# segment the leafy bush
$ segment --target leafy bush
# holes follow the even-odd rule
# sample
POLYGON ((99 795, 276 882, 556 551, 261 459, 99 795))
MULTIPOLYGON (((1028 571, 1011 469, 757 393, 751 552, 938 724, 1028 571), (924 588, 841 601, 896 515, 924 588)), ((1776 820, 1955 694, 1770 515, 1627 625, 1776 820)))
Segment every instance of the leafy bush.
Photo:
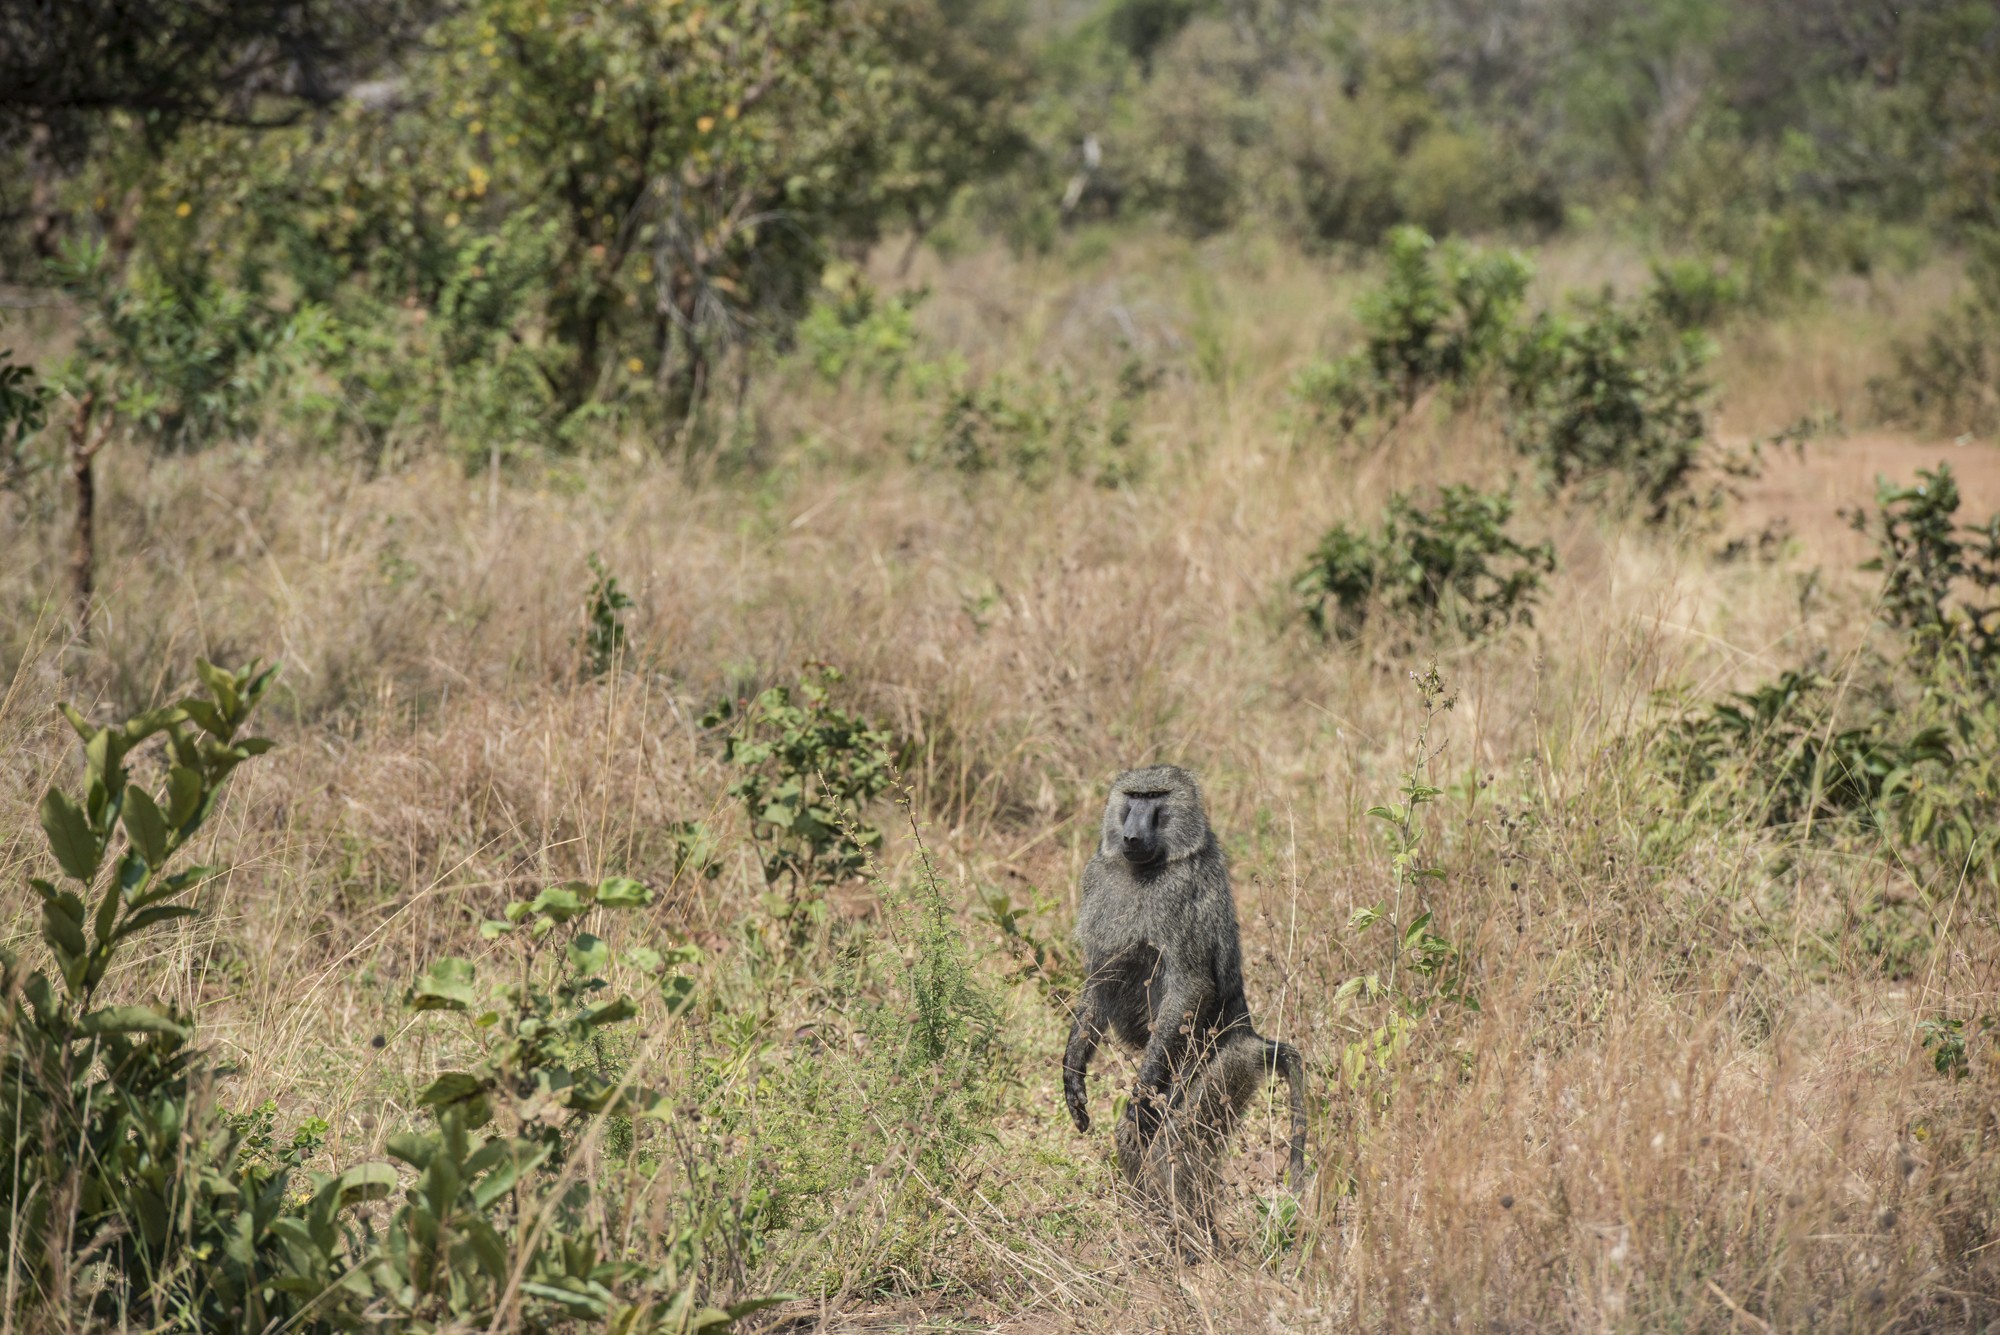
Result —
POLYGON ((1526 545, 1506 532, 1515 506, 1511 495, 1458 485, 1442 488, 1436 509, 1420 509, 1404 493, 1391 496, 1381 528, 1371 534, 1340 523, 1328 531, 1291 588, 1312 628, 1322 636, 1353 636, 1375 612, 1413 620, 1424 626, 1444 624, 1464 634, 1479 635, 1516 620, 1531 622, 1533 604, 1543 588, 1542 575, 1555 569, 1553 544, 1526 545))
POLYGON ((1707 430, 1703 404, 1709 389, 1701 374, 1714 351, 1701 333, 1674 331, 1643 313, 1603 299, 1587 304, 1577 317, 1545 312, 1528 326, 1510 358, 1508 435, 1518 450, 1533 460, 1547 484, 1560 488, 1577 482, 1638 505, 1651 521, 1663 521, 1685 507, 1707 430))
POLYGON ((0 1177, 0 1212, 9 1221, 8 1288, 22 1315, 39 1310, 86 1311, 105 1323, 211 1330, 263 1330, 298 1317, 342 1272, 345 1207, 386 1193, 395 1178, 368 1167, 315 1181, 303 1205, 289 1187, 290 1166, 269 1164, 241 1124, 232 1125, 209 1096, 212 1074, 192 1040, 191 1017, 165 1006, 100 1004, 99 990, 121 948, 152 929, 198 912, 187 900, 217 869, 200 865, 169 870, 214 810, 230 772, 271 744, 240 732, 276 670, 226 671, 201 663, 208 694, 101 728, 65 708, 85 747, 87 785, 81 802, 52 787, 41 803, 42 824, 64 885, 32 876, 53 971, 26 969, 11 952, 0 951, 0 1020, 7 1037, 0 1059, 0 1130, 12 1169, 0 1177), (157 791, 132 781, 130 761, 147 741, 165 734, 164 781, 157 791))
POLYGON ((1018 384, 1004 376, 958 388, 947 396, 935 428, 910 452, 915 463, 940 462, 972 477, 1002 471, 1031 487, 1044 488, 1062 476, 1085 478, 1105 488, 1127 484, 1138 477, 1141 463, 1131 444, 1134 407, 1150 382, 1129 363, 1109 403, 1101 406, 1096 388, 1079 388, 1063 373, 1018 384))
POLYGON ((1701 807, 1713 796, 1721 810, 1754 812, 1761 823, 1831 829, 1855 825, 1878 832, 1911 855, 1931 857, 1954 874, 1995 872, 1992 826, 2000 810, 2000 707, 1991 688, 2000 659, 2000 608, 1962 599, 1966 585, 1984 595, 2000 583, 2000 515, 1976 526, 1956 524, 1959 495, 1948 468, 1941 467, 1913 487, 1880 486, 1876 510, 1851 516, 1857 528, 1876 537, 1878 552, 1863 568, 1882 572, 1881 616, 1899 638, 1896 653, 1865 652, 1844 691, 1817 669, 1787 669, 1776 680, 1675 718, 1665 731, 1661 761, 1686 800, 1701 807))
POLYGON ((1650 264, 1651 281, 1642 298, 1647 310, 1671 328, 1684 331, 1713 328, 1741 306, 1745 299, 1742 281, 1718 263, 1689 258, 1655 260, 1650 264))
POLYGON ((858 875, 881 840, 881 830, 862 819, 865 806, 889 787, 895 772, 895 741, 888 731, 831 704, 831 688, 843 679, 837 669, 825 664, 808 664, 797 686, 773 686, 749 701, 720 701, 702 720, 705 727, 728 727, 722 759, 740 772, 728 791, 745 805, 767 887, 787 886, 784 895, 769 895, 768 908, 789 925, 795 942, 802 941, 813 920, 823 914, 822 890, 858 875))
POLYGON ((12 349, 0 348, 0 488, 16 483, 26 467, 21 453, 23 444, 46 424, 48 392, 46 386, 39 384, 31 367, 12 361, 12 349))
POLYGON ((61 378, 77 389, 95 388, 120 419, 163 448, 188 449, 246 433, 260 422, 270 390, 289 368, 291 319, 246 292, 224 285, 201 263, 173 273, 140 264, 121 277, 112 272, 101 242, 70 243, 53 270, 58 281, 82 306, 84 317, 75 355, 61 378))
POLYGON ((1861 568, 1884 573, 1879 607, 1886 622, 1912 636, 1913 647, 1928 658, 1956 649, 1968 667, 1985 681, 2000 673, 2000 533, 2000 513, 1977 525, 1956 523, 1960 494, 1950 467, 1942 462, 1935 471, 1919 470, 1919 483, 1905 487, 1879 482, 1875 512, 1855 511, 1849 517, 1853 528, 1874 538, 1879 552, 1861 568))
POLYGON ((1365 418, 1406 414, 1425 390, 1438 386, 1457 391, 1470 389, 1503 363, 1533 270, 1527 260, 1514 251, 1480 252, 1452 240, 1441 246, 1419 228, 1406 225, 1392 229, 1385 246, 1387 273, 1381 287, 1363 298, 1357 307, 1364 331, 1364 346, 1345 357, 1309 368, 1294 381, 1293 393, 1315 419, 1345 434, 1365 418))
POLYGON ((894 385, 909 365, 918 344, 913 312, 927 294, 922 291, 883 299, 855 270, 835 267, 822 280, 823 296, 808 310, 795 331, 799 347, 820 377, 835 384, 849 380, 875 382, 886 388, 894 385))
POLYGON ((1447 872, 1433 860, 1434 831, 1428 829, 1423 810, 1445 794, 1432 778, 1443 747, 1432 743, 1430 734, 1440 715, 1454 709, 1456 701, 1434 665, 1410 675, 1421 699, 1422 715, 1412 739, 1400 788, 1401 800, 1371 807, 1365 814, 1381 823, 1389 856, 1390 897, 1354 910, 1346 928, 1360 970, 1334 990, 1335 1011, 1348 1038, 1341 1047, 1340 1076, 1347 1091, 1357 1097, 1347 1156, 1349 1179, 1362 1154, 1369 1113, 1387 1111, 1397 1092, 1421 1062, 1443 1059, 1442 1070, 1456 1072, 1470 1062, 1472 1054, 1446 1048, 1449 1018, 1481 1010, 1474 993, 1474 962, 1463 948, 1442 934, 1431 887, 1443 884, 1447 872))
POLYGON ((584 626, 582 640, 586 674, 593 677, 602 677, 619 662, 624 650, 626 635, 623 613, 634 606, 632 599, 619 586, 618 580, 610 573, 595 552, 586 559, 593 578, 584 602, 584 626))
POLYGON ((1954 434, 2000 438, 2000 230, 1987 230, 1976 235, 1967 292, 1948 308, 1936 314, 1922 337, 1913 342, 1899 342, 1894 346, 1895 372, 1869 382, 1876 413, 1887 421, 1954 434))
POLYGON ((693 947, 613 946, 579 926, 597 913, 642 910, 653 899, 647 887, 625 877, 551 886, 484 925, 483 937, 514 943, 517 955, 501 986, 481 989, 470 961, 448 957, 435 961, 406 998, 413 1009, 461 1014, 483 1054, 469 1069, 442 1072, 418 1096, 436 1127, 390 1137, 387 1150, 419 1175, 340 1290, 354 1325, 389 1318, 422 1329, 517 1322, 538 1330, 567 1321, 595 1321, 618 1333, 714 1330, 777 1299, 756 1299, 721 1309, 703 1306, 696 1293, 703 1238, 717 1220, 704 1216, 668 1241, 659 1259, 640 1260, 599 1238, 587 1179, 563 1190, 559 1171, 588 1129, 609 1119, 670 1117, 657 1095, 628 1083, 608 1055, 604 1031, 639 1014, 637 1002, 612 990, 613 971, 641 977, 658 989, 671 1016, 683 1014, 693 1002, 694 982, 679 968, 699 958, 693 947), (543 1198, 526 1189, 542 1178, 554 1192, 543 1198))
POLYGON ((1680 722, 1672 747, 1682 787, 1689 792, 1716 784, 1775 826, 1858 815, 1880 826, 1891 824, 1888 808, 1920 779, 1925 764, 1949 768, 1954 758, 1947 732, 1934 725, 1905 738, 1892 734, 1893 719, 1880 714, 1854 726, 1836 726, 1828 693, 1834 683, 1817 671, 1787 670, 1774 681, 1738 694, 1680 722))
MULTIPOLYGON (((939 1232, 954 1230, 982 1188, 976 1152, 991 1139, 990 1113, 1005 1065, 995 1062, 1001 1010, 977 979, 944 882, 913 822, 916 861, 908 880, 892 884, 871 867, 882 913, 841 942, 838 968, 824 980, 825 1005, 808 1041, 772 1064, 752 1097, 730 1091, 704 1105, 704 1130, 719 1136, 758 1134, 761 1161, 750 1170, 758 1227, 810 1237, 827 1282, 907 1282, 933 1264, 939 1232), (874 1208, 856 1212, 857 1192, 876 1198, 874 1208), (784 1134, 757 1133, 782 1124, 784 1134)), ((768 963, 744 978, 743 1019, 761 1027, 771 980, 768 963)), ((748 964, 755 946, 739 955, 748 964)))
POLYGON ((670 1016, 693 1004, 692 947, 612 946, 577 927, 593 911, 643 909, 651 892, 625 877, 555 886, 509 908, 482 933, 518 948, 508 984, 482 991, 468 961, 439 959, 409 991, 413 1008, 463 1013, 483 1053, 470 1069, 441 1073, 419 1096, 435 1127, 391 1136, 387 1150, 415 1170, 401 1203, 384 1215, 357 1216, 351 1207, 391 1195, 401 1178, 391 1164, 367 1163, 291 1185, 327 1128, 309 1117, 284 1149, 275 1148, 273 1104, 232 1116, 213 1100, 216 1073, 193 1044, 191 1018, 167 1007, 99 1004, 98 992, 122 946, 161 925, 197 914, 187 899, 215 868, 169 869, 213 811, 229 772, 271 744, 239 733, 276 670, 225 671, 198 664, 210 694, 100 728, 67 711, 84 743, 88 783, 81 802, 52 787, 40 809, 51 852, 70 889, 33 877, 54 972, 24 969, 12 953, 0 950, 0 1130, 13 1169, 0 1177, 0 1207, 9 1223, 9 1319, 86 1311, 107 1326, 200 1330, 430 1330, 507 1323, 538 1329, 587 1320, 619 1333, 719 1330, 769 1298, 717 1309, 699 1301, 701 1251, 721 1212, 703 1199, 688 1202, 686 1226, 651 1259, 639 1259, 605 1234, 589 1180, 556 1172, 603 1119, 661 1118, 667 1110, 618 1072, 602 1031, 639 1013, 606 979, 614 967, 656 986, 670 1016), (129 762, 144 743, 165 734, 164 781, 158 796, 131 779, 129 762))

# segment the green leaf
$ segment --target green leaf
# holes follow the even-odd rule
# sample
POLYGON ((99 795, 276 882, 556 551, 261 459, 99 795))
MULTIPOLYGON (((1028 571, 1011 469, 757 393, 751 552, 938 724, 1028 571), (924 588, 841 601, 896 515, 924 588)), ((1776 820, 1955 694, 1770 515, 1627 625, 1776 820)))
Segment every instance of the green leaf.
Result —
MULTIPOLYGON (((93 934, 98 945, 102 946, 110 943, 121 900, 119 884, 113 883, 105 887, 93 917, 93 934)), ((120 881, 126 880, 128 871, 143 877, 143 871, 138 871, 129 865, 137 860, 130 851, 120 859, 120 881)))
POLYGON ((544 889, 529 906, 530 910, 557 923, 562 923, 587 911, 586 898, 595 894, 595 887, 586 882, 574 881, 544 889))
POLYGON ((510 1257, 505 1242, 487 1219, 478 1214, 467 1214, 459 1224, 465 1231, 465 1236, 473 1251, 474 1257, 480 1268, 495 1285, 504 1285, 510 1272, 510 1257))
POLYGON ((1354 911, 1347 922, 1347 930, 1351 932, 1363 931, 1375 924, 1383 915, 1383 908, 1380 904, 1365 906, 1354 911))
POLYGON ((684 975, 674 974, 663 978, 660 983, 660 992, 670 1014, 676 1017, 684 1015, 695 1003, 695 983, 693 979, 684 975))
POLYGON ((506 921, 494 920, 485 920, 480 924, 479 933, 482 940, 492 940, 502 936, 510 934, 514 931, 515 925, 506 921))
POLYGON ((639 946, 626 949, 622 956, 623 962, 628 966, 650 974, 655 974, 665 967, 665 960, 658 951, 650 947, 639 946))
POLYGON ((571 967, 579 974, 592 975, 601 973, 609 967, 611 955, 608 946, 599 938, 589 933, 579 933, 570 944, 567 951, 567 959, 571 967))
POLYGON ((164 860, 168 835, 166 819, 153 799, 143 788, 132 786, 127 789, 123 811, 124 824, 132 843, 143 855, 149 864, 156 867, 164 860))
POLYGON ((1403 935, 1403 946, 1407 948, 1412 946, 1421 939, 1424 930, 1432 920, 1432 912, 1426 911, 1413 921, 1405 931, 1403 935))
POLYGON ((473 1075, 463 1072, 447 1072, 438 1076, 420 1095, 418 1100, 419 1106, 436 1107, 459 1102, 478 1096, 484 1091, 484 1083, 473 1075))
POLYGON ((365 1163, 348 1169, 335 1178, 334 1203, 336 1209, 345 1208, 355 1203, 385 1198, 397 1187, 399 1178, 395 1169, 387 1163, 365 1163))
POLYGON ((128 720, 122 727, 121 732, 128 750, 140 742, 185 719, 185 713, 177 706, 161 706, 128 720))
POLYGON ((103 1008, 85 1015, 79 1023, 79 1032, 89 1035, 117 1034, 150 1032, 166 1034, 184 1038, 188 1036, 187 1028, 173 1017, 153 1007, 130 1005, 103 1008))
POLYGON ((69 722, 86 746, 98 730, 71 704, 65 702, 58 705, 59 710, 69 722))
POLYGON ((226 742, 232 729, 230 724, 211 702, 195 698, 190 698, 180 702, 180 707, 186 715, 217 740, 226 742))
MULTIPOLYGON (((122 764, 127 747, 122 733, 109 727, 97 731, 85 746, 87 769, 93 779, 102 785, 108 795, 123 786, 122 764)), ((97 809, 94 799, 91 808, 97 809)))
POLYGON ((184 827, 199 807, 203 787, 200 775, 192 769, 177 765, 170 769, 167 779, 167 803, 165 815, 168 824, 176 829, 184 827))
POLYGON ((413 985, 406 997, 406 1004, 419 1011, 436 1009, 465 1010, 478 1002, 479 996, 474 986, 475 972, 471 962, 455 957, 444 957, 434 962, 426 974, 413 985))
POLYGON ((427 1166, 431 1158, 438 1151, 438 1139, 434 1136, 411 1132, 392 1133, 383 1144, 387 1153, 421 1170, 427 1166))
POLYGON ((195 907, 179 905, 157 905, 143 909, 127 918, 118 927, 112 939, 122 940, 160 922, 197 916, 199 911, 195 907))
POLYGON ((82 930, 80 913, 73 918, 65 906, 54 900, 44 903, 42 918, 43 936, 50 946, 73 957, 82 957, 88 954, 89 947, 82 930))
POLYGON ((101 862, 102 847, 83 812, 69 797, 52 787, 45 796, 40 807, 41 822, 48 838, 51 851, 64 872, 72 878, 87 883, 94 878, 101 862))
POLYGON ((478 1182, 473 1191, 474 1202, 482 1209, 486 1209, 509 1191, 522 1176, 541 1164, 551 1152, 550 1147, 518 1141, 495 1143, 503 1144, 510 1153, 478 1182))
POLYGON ((597 902, 603 906, 613 908, 632 908, 643 907, 651 902, 651 891, 641 883, 628 877, 610 877, 599 883, 596 893, 597 902))
POLYGON ((735 1321, 761 1310, 791 1302, 798 1301, 798 1295, 788 1292, 780 1292, 729 1304, 725 1310, 728 1320, 735 1321))
POLYGON ((240 707, 236 680, 233 674, 198 657, 195 664, 197 673, 214 697, 223 715, 229 718, 238 717, 240 707))
POLYGON ((579 1018, 586 1027, 593 1028, 621 1022, 637 1015, 637 1007, 629 998, 619 997, 583 1011, 579 1018))
POLYGON ((205 865, 196 865, 168 876, 143 894, 133 899, 132 906, 138 908, 201 886, 208 880, 223 873, 227 868, 205 865))
POLYGON ((608 1309, 603 1299, 591 1294, 574 1292, 541 1282, 523 1281, 520 1288, 523 1293, 558 1305, 572 1316, 580 1318, 601 1318, 607 1314, 608 1309))

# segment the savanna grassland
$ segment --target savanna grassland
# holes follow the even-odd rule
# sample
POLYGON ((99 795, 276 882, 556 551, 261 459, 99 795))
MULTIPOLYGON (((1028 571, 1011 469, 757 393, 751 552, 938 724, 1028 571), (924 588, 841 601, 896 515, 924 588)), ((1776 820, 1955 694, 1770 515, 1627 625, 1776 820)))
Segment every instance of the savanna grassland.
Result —
POLYGON ((0 1, 0 1334, 1102 1330, 1991 1332, 2000 1318, 2000 6, 1981 0, 126 0, 0 1), (1089 1136, 1072 1130, 1056 1073, 1080 978, 1077 887, 1112 776, 1153 761, 1196 770, 1231 865, 1256 1025, 1303 1051, 1310 1091, 1304 1180, 1281 1182, 1285 1119, 1260 1103, 1237 1137, 1216 1245, 1175 1247, 1123 1189, 1110 1147, 1134 1062, 1100 1059, 1089 1136))
MULTIPOLYGON (((1990 681, 1962 577, 1922 617, 1842 511, 1880 515, 1874 483, 1949 464, 1970 524, 2000 508, 1992 441, 1883 419, 1870 386, 1967 284, 1952 251, 1779 306, 1711 311, 1698 460, 1652 503, 1582 475, 1555 486, 1520 441, 1502 372, 1423 377, 1402 400, 1345 389, 1351 428, 1316 413, 1299 375, 1364 343, 1385 265, 1231 231, 1198 242, 1147 227, 1083 228, 1044 254, 889 246, 836 280, 877 303, 822 322, 671 441, 609 423, 568 454, 350 453, 309 447, 286 417, 201 450, 160 451, 115 435, 98 457, 96 595, 86 638, 70 608, 68 484, 49 471, 0 498, 0 940, 36 965, 42 907, 25 878, 56 875, 36 809, 50 785, 80 791, 78 743, 59 701, 101 725, 188 694, 195 663, 281 662, 253 722, 276 746, 241 763, 187 856, 224 869, 188 892, 199 913, 132 936, 101 982, 104 999, 170 1005, 208 1055, 193 1085, 299 1197, 320 1174, 389 1162, 395 1191, 348 1207, 355 1230, 431 1180, 392 1141, 440 1116, 439 1072, 482 1072, 493 1132, 561 1147, 498 1199, 502 1282, 482 1301, 382 1287, 357 1308, 438 1330, 605 1324, 524 1281, 544 1227, 641 1267, 604 1283, 630 1311, 791 1295, 739 1322, 752 1330, 1986 1330, 2000 1317, 2000 1079, 1986 1022, 2000 1019, 1990 681), (1070 1128, 1056 1078, 1079 966, 1068 938, 1107 780, 1151 761, 1196 769, 1233 869, 1253 1013, 1305 1054, 1311 1078, 1310 1182, 1281 1189, 1282 1109, 1262 1110, 1241 1135, 1221 1254, 1186 1263, 1165 1252, 1120 1194, 1106 1126, 1133 1064, 1111 1057, 1092 1084, 1097 1131, 1070 1128), (1392 558, 1316 632, 1300 574, 1333 525, 1374 533, 1394 493, 1427 510, 1453 484, 1512 494, 1503 530, 1549 559, 1510 611, 1479 622, 1480 590, 1401 584, 1392 558), (515 981, 494 1016, 590 973, 635 998, 636 1015, 578 1037, 561 1062, 649 1098, 580 1112, 491 1054, 488 985, 515 981), (641 883, 644 903, 565 922, 545 888, 641 883), (785 833, 786 780, 837 791, 817 835, 785 833), (791 768, 750 746, 789 729, 818 739, 791 768), (1791 670, 1819 677, 1760 707, 1742 700, 1791 670)), ((1585 229, 1536 247, 1520 318, 1606 284, 1633 303, 1652 280, 1641 248, 1585 229)), ((89 1302, 116 1238, 51 1265, 68 1305, 7 1309, 21 1330, 120 1324, 89 1302)), ((53 357, 76 333, 60 310, 9 331, 31 358, 53 357)), ((131 760, 135 783, 163 781, 157 743, 131 760)))

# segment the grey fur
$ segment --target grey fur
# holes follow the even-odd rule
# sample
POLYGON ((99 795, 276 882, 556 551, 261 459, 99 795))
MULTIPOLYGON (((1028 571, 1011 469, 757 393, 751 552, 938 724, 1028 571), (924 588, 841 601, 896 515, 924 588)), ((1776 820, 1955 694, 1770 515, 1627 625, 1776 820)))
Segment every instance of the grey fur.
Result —
POLYGON ((1290 1087, 1292 1130, 1288 1170, 1294 1188, 1304 1179, 1304 1068, 1295 1048, 1255 1033, 1244 994, 1238 924, 1224 855, 1209 826, 1196 778, 1178 767, 1157 766, 1125 772, 1113 783, 1102 821, 1099 848, 1084 870, 1077 940, 1085 955, 1086 977, 1064 1059, 1064 1098, 1078 1130, 1089 1130, 1086 1079, 1090 1060, 1107 1032, 1143 1054, 1137 1084, 1115 1136, 1123 1175, 1150 1201, 1205 1230, 1212 1240, 1217 1161, 1238 1119, 1267 1078, 1282 1071, 1290 1087))

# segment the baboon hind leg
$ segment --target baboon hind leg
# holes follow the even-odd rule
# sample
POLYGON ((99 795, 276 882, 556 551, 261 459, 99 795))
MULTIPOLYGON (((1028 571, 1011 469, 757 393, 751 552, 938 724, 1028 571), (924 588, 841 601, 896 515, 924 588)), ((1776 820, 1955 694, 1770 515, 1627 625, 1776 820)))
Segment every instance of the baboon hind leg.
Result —
POLYGON ((1216 1134, 1217 1110, 1213 1102, 1213 1080, 1202 1079, 1180 1106, 1165 1116, 1152 1136, 1144 1136, 1137 1118, 1129 1113, 1119 1121, 1115 1137, 1121 1172, 1148 1214, 1173 1237, 1183 1256, 1191 1260, 1218 1250, 1220 1239, 1216 1224, 1219 1181, 1216 1168, 1223 1139, 1216 1134))

